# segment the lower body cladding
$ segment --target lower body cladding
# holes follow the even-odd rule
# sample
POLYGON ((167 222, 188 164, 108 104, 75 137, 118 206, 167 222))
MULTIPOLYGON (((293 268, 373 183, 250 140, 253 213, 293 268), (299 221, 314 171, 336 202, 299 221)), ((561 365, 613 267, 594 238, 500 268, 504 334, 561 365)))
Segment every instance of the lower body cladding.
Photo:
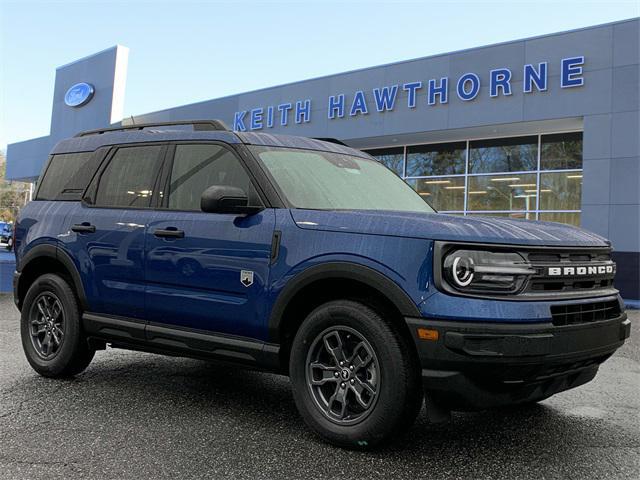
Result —
POLYGON ((279 346, 244 337, 221 334, 213 332, 152 323, 140 319, 126 318, 86 312, 82 316, 82 323, 85 334, 94 347, 108 343, 114 348, 121 348, 144 351, 154 353, 228 362, 271 371, 279 371, 279 346))
POLYGON ((622 311, 616 318, 571 325, 557 326, 552 323, 517 324, 484 323, 465 321, 445 321, 414 318, 406 319, 414 337, 422 367, 423 386, 429 399, 449 410, 476 410, 500 406, 540 401, 554 394, 586 383, 594 378, 600 365, 622 345, 630 333, 630 321, 622 311))

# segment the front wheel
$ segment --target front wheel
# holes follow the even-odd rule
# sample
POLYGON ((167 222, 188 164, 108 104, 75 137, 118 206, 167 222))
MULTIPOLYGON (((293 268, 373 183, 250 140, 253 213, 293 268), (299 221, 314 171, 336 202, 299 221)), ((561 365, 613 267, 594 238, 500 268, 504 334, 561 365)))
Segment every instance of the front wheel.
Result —
POLYGON ((373 448, 399 434, 412 424, 420 409, 423 397, 419 368, 407 342, 397 327, 377 311, 362 303, 348 300, 340 300, 327 303, 315 309, 305 320, 295 336, 290 357, 290 373, 296 405, 307 424, 322 437, 335 445, 359 449, 373 448))
POLYGON ((96 351, 90 348, 81 328, 79 310, 73 290, 63 278, 54 274, 45 274, 36 279, 29 289, 25 297, 21 313, 21 335, 23 348, 27 359, 33 369, 41 375, 54 378, 72 376, 81 372, 88 366, 96 351))

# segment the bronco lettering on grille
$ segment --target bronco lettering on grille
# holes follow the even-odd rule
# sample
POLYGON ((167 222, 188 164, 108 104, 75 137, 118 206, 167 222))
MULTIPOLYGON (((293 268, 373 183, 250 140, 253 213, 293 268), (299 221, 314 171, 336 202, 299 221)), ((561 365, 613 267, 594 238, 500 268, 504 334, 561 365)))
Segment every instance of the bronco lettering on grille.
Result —
POLYGON ((611 264, 607 265, 587 266, 547 267, 547 276, 583 276, 587 275, 591 276, 615 274, 615 264, 611 264))

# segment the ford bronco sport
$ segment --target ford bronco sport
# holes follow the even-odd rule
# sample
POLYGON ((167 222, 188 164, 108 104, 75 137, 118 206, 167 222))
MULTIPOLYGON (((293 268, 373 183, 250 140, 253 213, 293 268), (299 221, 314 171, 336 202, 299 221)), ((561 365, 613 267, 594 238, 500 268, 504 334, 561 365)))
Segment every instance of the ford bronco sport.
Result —
POLYGON ((218 120, 114 128, 83 133, 56 144, 42 174, 34 200, 23 209, 15 228, 16 273, 14 281, 15 303, 21 311, 21 337, 27 360, 41 376, 64 377, 82 373, 98 350, 110 347, 233 362, 290 375, 296 406, 311 429, 335 445, 370 449, 409 428, 425 399, 431 418, 446 418, 447 412, 536 402, 594 379, 599 366, 629 337, 630 324, 613 281, 615 270, 609 241, 576 227, 551 223, 437 214, 414 190, 371 156, 333 141, 230 131, 218 120))

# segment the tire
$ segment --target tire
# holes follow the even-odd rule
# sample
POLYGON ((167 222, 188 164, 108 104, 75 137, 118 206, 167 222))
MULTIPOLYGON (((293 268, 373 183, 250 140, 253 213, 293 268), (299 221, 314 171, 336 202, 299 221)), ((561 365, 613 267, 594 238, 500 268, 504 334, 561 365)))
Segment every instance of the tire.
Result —
POLYGON ((28 362, 36 372, 45 377, 56 378, 70 377, 85 370, 93 358, 95 350, 90 348, 81 328, 81 318, 75 294, 67 282, 60 276, 53 274, 45 274, 36 279, 29 289, 24 300, 21 315, 21 335, 23 348, 28 362))
POLYGON ((289 369, 296 406, 307 425, 322 438, 337 446, 362 450, 375 448, 404 432, 413 424, 423 402, 423 393, 418 362, 412 348, 395 325, 376 310, 362 303, 350 300, 338 300, 321 305, 309 314, 297 332, 292 345, 289 369), (340 366, 339 359, 343 359, 344 365, 340 366))

